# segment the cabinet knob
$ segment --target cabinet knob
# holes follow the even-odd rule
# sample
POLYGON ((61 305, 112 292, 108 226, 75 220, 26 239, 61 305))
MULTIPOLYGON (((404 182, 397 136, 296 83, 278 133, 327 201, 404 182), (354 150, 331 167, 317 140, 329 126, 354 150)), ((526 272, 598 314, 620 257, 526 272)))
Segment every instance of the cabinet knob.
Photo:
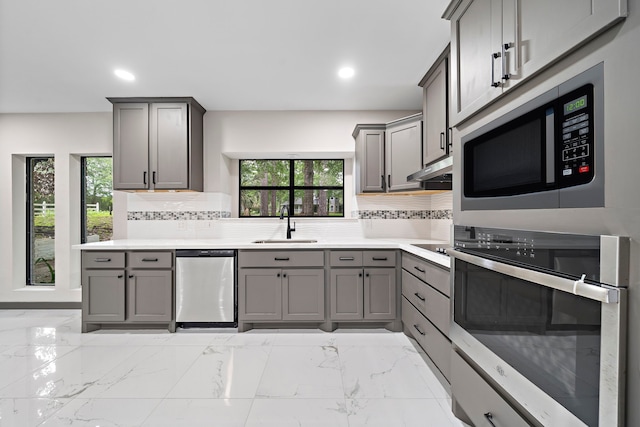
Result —
POLYGON ((364 275, 361 273, 360 272, 358 276, 361 277, 364 275))
POLYGON ((281 274, 279 273, 277 273, 277 277, 281 277, 281 274))
POLYGON ((118 275, 117 278, 122 278, 125 276, 121 274, 122 275, 118 275))
POLYGON ((129 275, 128 278, 134 278, 134 275, 129 275))
POLYGON ((286 278, 287 276, 287 274, 285 273, 283 273, 283 277, 286 278))
POLYGON ((370 277, 370 275, 371 274, 367 273, 366 272, 365 277, 370 277))

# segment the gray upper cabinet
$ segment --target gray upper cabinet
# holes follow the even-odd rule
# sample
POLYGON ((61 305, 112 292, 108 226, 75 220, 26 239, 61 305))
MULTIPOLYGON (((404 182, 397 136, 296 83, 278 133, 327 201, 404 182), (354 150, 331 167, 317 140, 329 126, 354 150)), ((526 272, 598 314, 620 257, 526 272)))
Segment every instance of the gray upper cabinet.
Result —
POLYGON ((193 98, 109 98, 113 105, 114 145, 113 151, 114 161, 114 190, 182 190, 203 191, 203 120, 204 110, 193 98))
POLYGON ((443 16, 451 21, 451 124, 458 124, 503 94, 539 72, 620 20, 627 15, 627 0, 568 0, 560 2, 549 0, 526 2, 519 0, 453 0, 443 16))
POLYGON ((356 193, 371 192, 384 192, 386 188, 384 160, 385 125, 358 125, 362 127, 356 127, 355 135, 356 141, 356 193))
POLYGON ((419 85, 423 88, 423 164, 426 165, 448 155, 449 151, 448 114, 448 61, 449 47, 427 73, 419 85))
POLYGON ((114 104, 113 109, 114 142, 113 151, 113 183, 114 189, 149 189, 149 127, 148 123, 149 115, 149 106, 145 103, 130 103, 128 104, 114 104))
POLYGON ((355 155, 356 193, 399 191, 421 189, 420 182, 407 182, 406 177, 422 167, 422 114, 416 114, 385 124, 375 124, 371 125, 361 124, 357 125, 353 133, 356 143, 355 155))
POLYGON ((385 163, 387 178, 387 187, 388 191, 399 191, 421 189, 421 182, 407 182, 407 176, 422 168, 422 114, 418 114, 405 119, 400 120, 387 124, 385 147, 385 163))

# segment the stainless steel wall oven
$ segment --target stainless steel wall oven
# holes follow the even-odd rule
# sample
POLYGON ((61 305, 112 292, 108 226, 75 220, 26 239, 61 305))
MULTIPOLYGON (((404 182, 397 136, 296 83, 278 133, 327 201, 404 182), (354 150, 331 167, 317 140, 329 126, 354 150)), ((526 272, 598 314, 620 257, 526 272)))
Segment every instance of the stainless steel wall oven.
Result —
POLYGON ((475 366, 479 374, 517 408, 531 423, 547 426, 605 426, 624 425, 625 355, 626 347, 626 289, 629 271, 629 240, 623 237, 609 236, 594 236, 499 229, 458 225, 454 227, 454 249, 448 252, 452 257, 453 302, 451 336, 455 351, 475 366))

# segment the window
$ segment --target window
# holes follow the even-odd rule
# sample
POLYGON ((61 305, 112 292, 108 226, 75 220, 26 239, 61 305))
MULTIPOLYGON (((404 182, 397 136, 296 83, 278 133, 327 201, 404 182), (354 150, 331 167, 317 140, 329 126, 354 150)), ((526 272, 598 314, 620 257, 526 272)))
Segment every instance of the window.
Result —
POLYGON ((55 170, 53 157, 28 157, 26 175, 27 217, 27 285, 53 285, 55 281, 55 170))
POLYGON ((82 157, 81 165, 82 185, 81 204, 82 208, 81 213, 82 222, 81 237, 81 243, 111 240, 113 232, 113 218, 112 214, 113 200, 112 157, 82 157))
POLYGON ((290 211, 290 216, 307 217, 344 217, 344 160, 240 160, 240 174, 239 217, 270 217, 279 216, 283 207, 293 207, 290 211))

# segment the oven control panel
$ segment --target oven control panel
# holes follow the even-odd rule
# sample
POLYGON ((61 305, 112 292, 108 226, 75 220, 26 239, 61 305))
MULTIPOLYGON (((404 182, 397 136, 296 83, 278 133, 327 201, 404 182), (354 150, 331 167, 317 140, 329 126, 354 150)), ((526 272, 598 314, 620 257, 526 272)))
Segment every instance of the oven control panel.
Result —
POLYGON ((502 262, 545 270, 563 274, 579 276, 584 273, 587 264, 594 267, 589 267, 590 273, 587 277, 595 280, 599 276, 600 244, 600 236, 583 235, 529 231, 523 230, 510 230, 485 227, 464 226, 456 225, 454 229, 454 249, 502 262))

